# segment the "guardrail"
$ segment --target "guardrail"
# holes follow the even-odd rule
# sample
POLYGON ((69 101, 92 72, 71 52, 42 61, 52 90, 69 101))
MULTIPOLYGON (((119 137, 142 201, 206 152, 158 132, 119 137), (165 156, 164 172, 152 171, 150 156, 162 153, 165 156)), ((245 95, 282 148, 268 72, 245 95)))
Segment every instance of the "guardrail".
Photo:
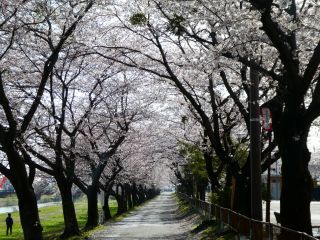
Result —
POLYGON ((241 239, 260 240, 317 240, 319 239, 302 232, 295 231, 291 229, 279 226, 271 223, 259 221, 252 219, 233 211, 230 209, 221 207, 221 206, 202 201, 197 199, 191 198, 188 195, 177 192, 178 196, 188 202, 194 207, 203 215, 208 218, 214 217, 222 224, 236 231, 241 239))

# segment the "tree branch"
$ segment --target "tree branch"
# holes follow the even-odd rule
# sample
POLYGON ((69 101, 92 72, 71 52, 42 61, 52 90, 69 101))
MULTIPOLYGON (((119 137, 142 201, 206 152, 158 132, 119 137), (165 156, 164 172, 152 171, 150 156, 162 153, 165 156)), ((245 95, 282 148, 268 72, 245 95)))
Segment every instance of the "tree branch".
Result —
POLYGON ((232 89, 227 79, 226 75, 224 71, 220 71, 220 75, 227 90, 233 100, 237 106, 245 121, 247 128, 248 129, 249 129, 250 123, 249 114, 246 109, 240 101, 240 100, 232 89))

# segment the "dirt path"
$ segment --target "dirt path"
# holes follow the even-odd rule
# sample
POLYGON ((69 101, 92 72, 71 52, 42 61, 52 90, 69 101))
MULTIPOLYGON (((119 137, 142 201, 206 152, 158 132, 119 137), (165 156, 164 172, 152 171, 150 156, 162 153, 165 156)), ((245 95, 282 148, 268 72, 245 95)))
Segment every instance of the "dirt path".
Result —
POLYGON ((193 219, 189 217, 180 218, 177 214, 177 204, 172 194, 164 193, 147 203, 142 207, 132 213, 127 217, 120 221, 106 227, 106 229, 95 233, 90 239, 92 240, 113 239, 124 240, 128 239, 132 240, 145 239, 169 239, 171 240, 186 239, 193 226, 192 222, 193 219))

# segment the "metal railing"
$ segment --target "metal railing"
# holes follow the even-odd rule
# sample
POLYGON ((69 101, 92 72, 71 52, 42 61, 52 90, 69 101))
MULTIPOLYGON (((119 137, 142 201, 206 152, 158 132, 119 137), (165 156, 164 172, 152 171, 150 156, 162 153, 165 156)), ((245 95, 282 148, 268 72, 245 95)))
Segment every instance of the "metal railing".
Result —
POLYGON ((296 231, 277 225, 252 219, 226 208, 190 197, 187 195, 182 193, 178 193, 178 196, 188 202, 198 211, 207 218, 215 217, 217 221, 226 226, 234 230, 242 239, 259 240, 315 240, 319 239, 305 233, 296 231))

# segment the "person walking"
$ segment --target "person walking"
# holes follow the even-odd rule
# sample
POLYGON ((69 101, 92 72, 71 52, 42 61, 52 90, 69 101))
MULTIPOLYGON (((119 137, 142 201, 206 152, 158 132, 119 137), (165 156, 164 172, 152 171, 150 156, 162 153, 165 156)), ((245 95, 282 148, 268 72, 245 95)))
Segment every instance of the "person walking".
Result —
POLYGON ((8 213, 8 217, 6 219, 7 231, 6 229, 6 234, 7 236, 10 230, 10 235, 12 235, 12 230, 13 220, 11 216, 11 213, 8 213))

